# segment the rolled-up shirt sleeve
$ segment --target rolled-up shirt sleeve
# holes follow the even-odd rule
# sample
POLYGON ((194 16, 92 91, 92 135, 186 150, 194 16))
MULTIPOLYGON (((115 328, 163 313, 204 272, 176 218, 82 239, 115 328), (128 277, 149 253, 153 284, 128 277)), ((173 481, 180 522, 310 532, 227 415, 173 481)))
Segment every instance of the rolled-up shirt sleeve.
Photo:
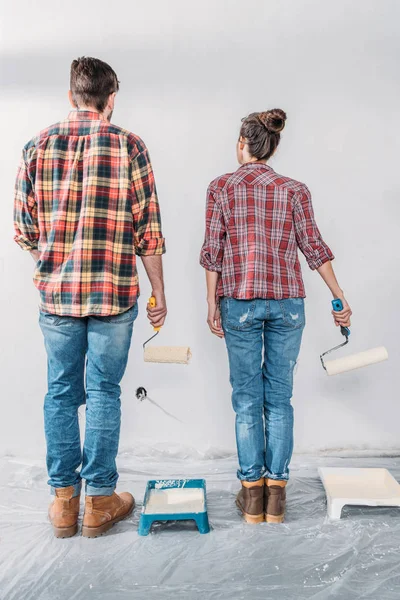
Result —
POLYGON ((136 254, 140 256, 153 255, 160 255, 165 253, 165 240, 162 234, 161 219, 160 211, 154 177, 151 163, 147 148, 143 145, 141 151, 134 156, 131 160, 131 181, 133 201, 132 202, 132 209, 134 229, 134 241, 136 254))
POLYGON ((220 203, 216 199, 215 191, 210 185, 207 192, 206 222, 205 237, 200 256, 200 264, 207 270, 212 271, 221 272, 222 270, 224 240, 226 232, 223 216, 220 203))
POLYGON ((315 220, 310 191, 305 185, 295 196, 295 202, 293 212, 297 243, 301 251, 304 255, 310 268, 314 270, 319 268, 326 262, 333 260, 334 256, 331 250, 323 240, 315 220))
POLYGON ((30 251, 38 249, 39 232, 37 206, 33 185, 29 175, 24 153, 20 161, 15 184, 14 205, 14 224, 15 234, 14 239, 23 250, 30 251))

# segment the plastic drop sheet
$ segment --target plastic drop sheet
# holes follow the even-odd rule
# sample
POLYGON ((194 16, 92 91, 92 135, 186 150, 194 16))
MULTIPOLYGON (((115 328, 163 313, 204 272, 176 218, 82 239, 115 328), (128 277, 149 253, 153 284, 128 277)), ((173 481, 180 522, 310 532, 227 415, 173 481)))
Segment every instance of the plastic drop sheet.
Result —
POLYGON ((326 498, 317 470, 319 466, 368 467, 387 467, 398 480, 400 476, 400 458, 361 458, 296 456, 292 463, 286 522, 281 525, 272 524, 248 525, 243 522, 235 505, 235 495, 239 487, 235 476, 236 460, 234 456, 200 455, 184 449, 158 446, 152 449, 122 453, 119 458, 120 478, 118 489, 131 491, 135 496, 138 506, 132 517, 116 525, 105 535, 96 539, 87 539, 80 536, 62 540, 54 538, 46 516, 49 499, 44 461, 12 457, 0 458, 0 600, 88 600, 157 599, 194 600, 245 599, 316 600, 341 599, 400 600, 400 510, 396 508, 345 507, 341 521, 329 522, 326 517, 326 498), (206 477, 211 534, 200 535, 192 522, 156 524, 148 537, 140 537, 137 532, 141 504, 148 478, 206 477))

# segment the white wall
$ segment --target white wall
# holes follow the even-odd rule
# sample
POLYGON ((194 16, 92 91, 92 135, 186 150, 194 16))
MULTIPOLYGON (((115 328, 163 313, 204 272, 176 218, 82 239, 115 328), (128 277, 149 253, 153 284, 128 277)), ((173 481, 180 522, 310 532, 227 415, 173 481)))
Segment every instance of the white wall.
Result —
POLYGON ((112 64, 122 82, 113 121, 142 135, 151 151, 158 186, 168 251, 164 261, 170 317, 156 343, 192 346, 193 360, 189 367, 143 364, 141 343, 151 334, 143 306, 150 289, 143 277, 143 296, 127 373, 123 383, 123 448, 135 445, 142 440, 190 445, 197 449, 235 447, 225 345, 207 331, 204 274, 197 261, 202 239, 206 185, 216 175, 235 169, 235 145, 241 117, 252 111, 282 106, 289 118, 273 168, 307 183, 313 193, 316 214, 323 235, 336 254, 335 268, 354 311, 351 351, 386 344, 390 362, 333 378, 325 376, 318 355, 341 340, 330 319, 330 296, 317 275, 304 267, 308 321, 295 385, 296 443, 298 451, 331 448, 400 448, 398 379, 399 289, 398 261, 399 227, 399 31, 400 5, 394 0, 361 0, 326 2, 314 0, 190 1, 184 0, 71 2, 22 0, 2 7, 1 184, 0 253, 1 291, 1 389, 0 452, 35 454, 43 451, 42 400, 46 386, 45 354, 37 321, 37 293, 31 282, 33 262, 12 240, 13 183, 22 146, 36 131, 66 116, 70 60, 81 55, 94 55, 112 64), (151 397, 180 418, 183 424, 168 418, 150 404, 139 404, 133 394, 138 385, 146 386, 151 397))

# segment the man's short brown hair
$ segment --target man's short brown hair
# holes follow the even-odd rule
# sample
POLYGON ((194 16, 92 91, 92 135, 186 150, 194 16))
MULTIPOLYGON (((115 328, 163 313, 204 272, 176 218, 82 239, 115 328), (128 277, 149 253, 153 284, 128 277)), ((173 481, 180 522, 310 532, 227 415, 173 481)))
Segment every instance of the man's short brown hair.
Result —
POLYGON ((113 93, 119 91, 119 82, 116 74, 112 68, 106 63, 98 59, 90 57, 82 57, 73 61, 71 65, 70 86, 74 103, 77 107, 92 106, 96 108, 99 112, 103 112, 107 104, 108 97, 113 93))

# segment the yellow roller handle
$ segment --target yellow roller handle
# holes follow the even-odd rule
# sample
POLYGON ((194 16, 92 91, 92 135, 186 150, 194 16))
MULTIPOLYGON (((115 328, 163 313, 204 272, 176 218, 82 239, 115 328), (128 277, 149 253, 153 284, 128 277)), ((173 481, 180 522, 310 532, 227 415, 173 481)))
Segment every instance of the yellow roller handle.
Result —
MULTIPOLYGON (((156 305, 156 298, 153 296, 151 296, 149 300, 149 304, 151 308, 154 308, 156 305)), ((159 332, 161 330, 161 326, 159 327, 153 327, 154 331, 159 332)))

